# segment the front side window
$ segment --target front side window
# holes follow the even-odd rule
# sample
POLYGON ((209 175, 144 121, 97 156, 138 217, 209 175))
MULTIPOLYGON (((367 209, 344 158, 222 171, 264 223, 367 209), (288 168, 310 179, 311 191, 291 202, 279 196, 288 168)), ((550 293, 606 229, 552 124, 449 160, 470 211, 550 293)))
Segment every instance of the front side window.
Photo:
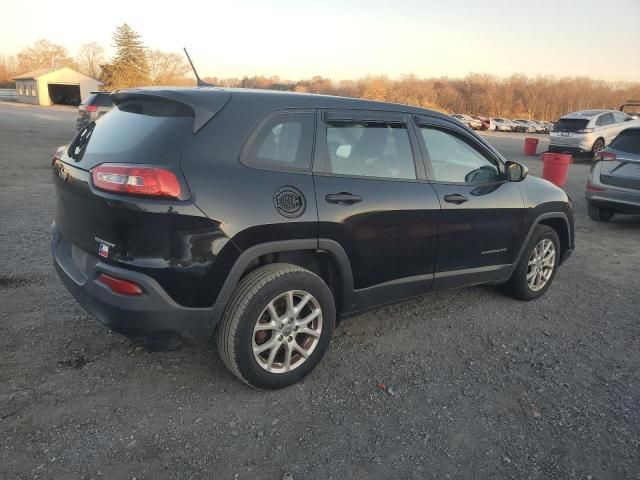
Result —
POLYGON ((609 125, 614 123, 614 119, 612 114, 610 113, 606 113, 608 114, 604 114, 599 117, 596 123, 597 126, 604 126, 609 125))
POLYGON ((487 158, 475 148, 458 136, 436 128, 421 127, 421 131, 431 163, 434 180, 440 182, 474 184, 496 181, 502 178, 497 164, 487 158))
POLYGON ((614 112, 613 114, 615 122, 617 123, 621 123, 627 121, 628 117, 625 113, 621 112, 614 112))
POLYGON ((330 173, 359 176, 366 176, 396 179, 416 179, 416 171, 409 136, 406 125, 376 121, 361 121, 341 122, 328 122, 326 134, 327 140, 328 162, 327 167, 330 173))
POLYGON ((311 164, 313 137, 315 125, 315 116, 311 113, 288 113, 275 115, 263 125, 251 144, 249 149, 243 157, 243 163, 260 168, 296 170, 310 170, 311 164))

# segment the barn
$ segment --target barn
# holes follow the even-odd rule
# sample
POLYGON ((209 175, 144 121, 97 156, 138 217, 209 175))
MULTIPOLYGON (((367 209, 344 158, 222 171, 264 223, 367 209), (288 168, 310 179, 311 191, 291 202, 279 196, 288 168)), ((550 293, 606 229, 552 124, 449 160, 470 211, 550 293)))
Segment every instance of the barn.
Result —
POLYGON ((32 71, 16 77, 16 98, 18 102, 28 103, 37 105, 48 106, 56 104, 61 105, 77 105, 92 91, 98 90, 102 83, 91 77, 67 67, 49 68, 32 71))

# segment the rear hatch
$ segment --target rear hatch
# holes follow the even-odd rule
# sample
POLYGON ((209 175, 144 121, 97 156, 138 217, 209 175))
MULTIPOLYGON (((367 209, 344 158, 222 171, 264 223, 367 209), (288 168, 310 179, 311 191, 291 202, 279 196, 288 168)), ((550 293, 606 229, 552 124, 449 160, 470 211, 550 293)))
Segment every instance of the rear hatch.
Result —
POLYGON ((108 260, 155 264, 165 258, 172 229, 188 219, 166 214, 200 214, 189 200, 189 190, 180 168, 181 152, 197 130, 226 104, 229 94, 225 92, 211 92, 212 98, 202 104, 197 97, 187 95, 180 101, 181 95, 174 92, 133 90, 115 94, 116 105, 109 114, 83 128, 53 163, 53 176, 57 191, 56 225, 64 239, 86 252, 97 256, 101 244, 110 245, 108 260), (175 198, 160 197, 151 195, 106 191, 97 187, 92 175, 98 168, 129 167, 172 173, 179 184, 175 198))
POLYGON ((615 155, 615 159, 611 159, 601 162, 600 180, 604 184, 625 188, 640 190, 640 129, 629 129, 622 132, 611 144, 606 150, 609 153, 615 155))

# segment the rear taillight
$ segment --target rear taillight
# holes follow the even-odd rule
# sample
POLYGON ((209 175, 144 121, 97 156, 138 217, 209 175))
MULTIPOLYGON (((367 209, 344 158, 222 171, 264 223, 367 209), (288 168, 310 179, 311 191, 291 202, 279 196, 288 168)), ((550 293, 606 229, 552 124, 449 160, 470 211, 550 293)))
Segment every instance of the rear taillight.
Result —
POLYGON ((66 147, 67 146, 59 146, 53 156, 52 161, 52 165, 57 161, 55 160, 60 160, 63 153, 66 147))
POLYGON ((117 164, 100 164, 91 171, 93 184, 99 189, 110 192, 134 195, 150 196, 172 198, 179 198, 181 194, 181 186, 175 174, 168 170, 160 168, 117 164))
POLYGON ((596 154, 595 159, 595 160, 606 161, 611 161, 616 160, 616 154, 606 151, 601 151, 596 154))
POLYGON ((605 189, 601 187, 593 185, 590 180, 587 180, 586 189, 587 191, 596 192, 601 192, 605 191, 605 189))
POLYGON ((141 288, 137 283, 127 280, 121 279, 108 275, 104 274, 100 274, 97 279, 101 283, 106 286, 112 291, 119 294, 135 296, 142 295, 143 292, 141 288))
POLYGON ((576 130, 576 133, 583 134, 591 133, 595 130, 592 128, 586 128, 584 129, 576 130))
POLYGON ((95 105, 86 105, 84 108, 85 111, 88 112, 96 112, 97 110, 97 106, 95 105))

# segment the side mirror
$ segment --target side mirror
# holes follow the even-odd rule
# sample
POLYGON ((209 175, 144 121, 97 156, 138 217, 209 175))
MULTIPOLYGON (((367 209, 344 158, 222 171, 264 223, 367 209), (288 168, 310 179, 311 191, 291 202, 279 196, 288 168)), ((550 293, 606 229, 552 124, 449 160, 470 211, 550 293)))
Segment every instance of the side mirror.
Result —
POLYGON ((528 173, 528 168, 525 166, 516 162, 507 161, 505 167, 506 165, 506 174, 508 181, 515 182, 519 182, 525 179, 528 173))

